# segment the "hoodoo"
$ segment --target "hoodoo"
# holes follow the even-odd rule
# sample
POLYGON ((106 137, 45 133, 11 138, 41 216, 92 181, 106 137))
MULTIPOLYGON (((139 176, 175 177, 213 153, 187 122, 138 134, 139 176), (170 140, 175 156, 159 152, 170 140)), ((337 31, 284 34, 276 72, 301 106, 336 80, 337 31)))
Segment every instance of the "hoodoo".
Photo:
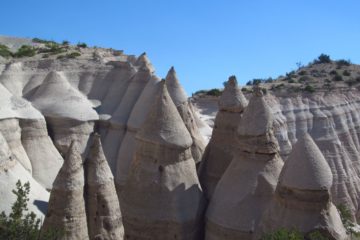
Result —
POLYGON ((218 182, 229 165, 233 157, 234 150, 236 149, 236 140, 237 138, 236 131, 241 119, 244 110, 247 106, 248 102, 238 86, 235 76, 231 76, 226 84, 225 88, 219 100, 219 111, 215 119, 215 124, 211 139, 205 151, 199 172, 200 178, 204 192, 209 200, 210 199, 218 182))
POLYGON ((239 125, 238 132, 237 150, 232 161, 216 187, 208 208, 206 215, 206 239, 210 240, 219 239, 252 239, 258 223, 263 212, 267 207, 274 193, 283 162, 279 155, 279 146, 273 132, 273 117, 260 89, 255 87, 255 92, 243 114, 239 125))
POLYGON ((88 157, 85 164, 86 180, 86 192, 85 196, 89 235, 90 239, 100 239, 119 240, 123 239, 123 231, 120 207, 114 183, 114 179, 107 161, 103 152, 102 145, 100 139, 100 135, 96 134, 93 134, 92 139, 93 143, 90 149, 88 157))
POLYGON ((148 114, 152 104, 155 100, 158 92, 160 79, 157 76, 153 75, 145 87, 131 112, 130 116, 127 123, 127 130, 124 138, 118 153, 116 164, 117 167, 114 175, 118 194, 120 194, 121 190, 125 184, 126 179, 129 171, 130 166, 135 150, 135 136, 137 132, 140 127, 144 122, 148 114))
POLYGON ((110 127, 105 138, 104 143, 107 147, 105 150, 107 159, 113 173, 116 174, 117 156, 119 150, 122 144, 126 131, 126 125, 131 112, 135 104, 151 77, 151 70, 147 65, 143 65, 145 66, 140 67, 136 74, 131 78, 128 86, 125 93, 120 102, 118 106, 115 110, 110 120, 110 127))
POLYGON ((293 150, 288 158, 282 171, 279 183, 277 187, 275 195, 259 226, 259 233, 270 232, 282 228, 290 229, 294 228, 306 234, 310 233, 313 231, 319 231, 326 235, 327 239, 339 240, 346 239, 346 233, 337 210, 331 201, 330 190, 332 185, 333 177, 329 166, 319 149, 309 134, 305 134, 294 146, 293 150))
POLYGON ((171 67, 167 74, 165 82, 170 95, 180 115, 184 122, 186 127, 190 134, 193 141, 191 148, 192 155, 196 163, 200 162, 206 145, 203 137, 200 132, 195 119, 195 114, 192 107, 190 107, 190 103, 186 94, 184 90, 180 84, 174 67, 171 67))
POLYGON ((84 199, 84 173, 81 155, 76 142, 74 140, 71 144, 63 165, 60 170, 54 182, 50 196, 47 215, 46 215, 43 226, 43 231, 59 231, 64 234, 61 239, 88 239, 88 233, 87 222, 84 199))
POLYGON ((50 71, 43 82, 32 96, 31 100, 34 106, 45 116, 51 132, 54 143, 61 154, 66 155, 67 152, 72 140, 77 139, 81 153, 84 151, 90 134, 93 130, 94 121, 99 119, 97 112, 93 109, 93 105, 86 97, 70 84, 62 72, 50 71))
POLYGON ((125 238, 132 239, 200 239, 202 225, 201 221, 203 210, 203 196, 196 172, 196 166, 191 154, 192 139, 181 118, 168 92, 164 80, 160 84, 160 91, 145 122, 136 136, 136 149, 134 159, 131 164, 129 175, 120 198, 123 212, 123 219, 125 230, 125 238))

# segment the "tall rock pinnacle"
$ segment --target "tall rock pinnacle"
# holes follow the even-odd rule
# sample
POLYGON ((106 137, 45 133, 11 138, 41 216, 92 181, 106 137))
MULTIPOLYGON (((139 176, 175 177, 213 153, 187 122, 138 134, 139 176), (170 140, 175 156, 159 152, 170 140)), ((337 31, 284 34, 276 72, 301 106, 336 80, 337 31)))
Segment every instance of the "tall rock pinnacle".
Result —
POLYGON ((181 117, 184 122, 186 127, 190 134, 193 141, 191 148, 192 155, 196 163, 200 162, 206 145, 205 141, 198 128, 195 117, 195 113, 193 111, 191 104, 188 100, 188 98, 185 91, 180 84, 174 67, 171 67, 166 77, 165 83, 169 93, 181 117))
POLYGON ((201 221, 203 209, 203 200, 202 191, 197 177, 195 163, 191 155, 192 140, 168 92, 164 80, 160 84, 160 91, 145 122, 136 136, 136 151, 125 186, 120 197, 123 214, 123 219, 125 230, 125 236, 130 239, 198 239, 202 229, 201 221))
POLYGON ((101 143, 99 134, 93 134, 93 142, 85 165, 86 177, 86 193, 85 197, 89 234, 90 239, 111 239, 116 240, 123 239, 123 231, 120 207, 114 183, 114 179, 111 171, 104 154, 101 143))
POLYGON ((338 240, 346 239, 346 234, 338 212, 335 206, 331 202, 330 192, 333 177, 329 165, 310 135, 306 134, 294 145, 293 150, 288 158, 282 171, 279 183, 277 187, 275 195, 259 226, 259 235, 265 232, 269 232, 281 228, 295 228, 306 234, 317 230, 326 235, 327 239, 338 240))
POLYGON ((279 149, 278 143, 273 132, 273 118, 269 108, 260 91, 255 92, 243 114, 238 128, 237 149, 233 159, 215 188, 215 190, 206 213, 206 239, 253 239, 255 230, 260 220, 262 214, 267 207, 274 193, 283 162, 278 153, 279 149))
POLYGON ((212 137, 207 147, 199 170, 200 180, 204 189, 204 191, 208 199, 210 199, 218 182, 233 158, 233 154, 236 147, 236 142, 237 136, 236 131, 241 119, 243 111, 247 106, 248 102, 242 93, 237 83, 236 78, 234 76, 230 77, 220 98, 219 105, 220 110, 217 114, 215 121, 215 128, 214 126, 212 137))
POLYGON ((84 198, 83 199, 84 191, 84 174, 82 161, 80 152, 75 141, 73 141, 62 166, 53 184, 53 188, 49 198, 48 211, 43 224, 43 231, 59 231, 64 233, 61 239, 88 239, 88 232, 84 198))

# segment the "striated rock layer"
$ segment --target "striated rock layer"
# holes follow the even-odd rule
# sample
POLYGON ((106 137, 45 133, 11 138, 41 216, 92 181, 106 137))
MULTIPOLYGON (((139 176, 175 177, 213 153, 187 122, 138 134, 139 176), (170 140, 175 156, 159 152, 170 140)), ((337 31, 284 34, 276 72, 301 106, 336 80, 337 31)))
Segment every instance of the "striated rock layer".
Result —
POLYGON ((200 180, 205 193, 208 199, 210 199, 218 182, 229 165, 233 157, 234 150, 237 148, 237 136, 236 132, 244 110, 247 106, 248 102, 239 88, 235 77, 230 77, 219 100, 220 109, 216 116, 214 129, 212 135, 212 137, 206 149, 199 171, 200 180))
POLYGON ((232 161, 217 185, 208 207, 206 215, 206 234, 205 239, 209 240, 222 239, 253 239, 255 231, 263 213, 267 208, 275 190, 278 179, 283 163, 279 153, 279 147, 273 131, 273 116, 259 88, 255 92, 244 112, 239 125, 238 132, 237 150, 232 161))
POLYGON ((296 229, 304 234, 308 234, 314 231, 319 231, 329 239, 338 240, 347 239, 346 232, 336 208, 331 201, 330 191, 333 180, 333 177, 329 166, 324 157, 310 136, 306 134, 297 141, 292 152, 286 162, 281 174, 280 180, 277 187, 275 196, 266 212, 265 212, 259 225, 259 236, 264 233, 271 232, 281 228, 290 229, 296 229))
POLYGON ((125 231, 125 239, 201 239, 203 203, 202 191, 197 177, 195 163, 191 154, 192 139, 183 122, 168 92, 164 81, 161 81, 160 93, 157 97, 144 124, 136 136, 136 144, 135 157, 131 164, 129 176, 120 197, 125 231))
POLYGON ((89 235, 90 239, 106 239, 119 240, 123 239, 124 230, 123 229, 120 208, 119 201, 116 192, 113 175, 112 174, 102 149, 102 146, 99 135, 95 134, 91 137, 93 142, 85 165, 86 179, 86 186, 85 197, 89 235))
MULTIPOLYGON (((360 137, 359 133, 360 121, 360 96, 357 90, 348 89, 346 92, 336 89, 331 92, 316 91, 316 93, 278 93, 276 92, 266 95, 266 100, 272 111, 275 119, 274 128, 280 147, 280 154, 285 160, 291 150, 291 145, 295 143, 298 137, 308 132, 314 140, 330 166, 333 176, 333 184, 331 188, 331 194, 335 205, 343 204, 347 206, 353 216, 354 220, 360 218, 360 180, 359 176, 360 168, 360 137)), ((193 100, 195 106, 199 108, 206 115, 201 118, 207 117, 208 121, 217 111, 213 98, 209 99, 193 100)))
POLYGON ((88 231, 84 197, 84 173, 82 160, 79 149, 76 142, 73 141, 62 166, 54 182, 49 201, 48 209, 43 226, 43 231, 58 231, 62 233, 61 239, 88 239, 88 231))

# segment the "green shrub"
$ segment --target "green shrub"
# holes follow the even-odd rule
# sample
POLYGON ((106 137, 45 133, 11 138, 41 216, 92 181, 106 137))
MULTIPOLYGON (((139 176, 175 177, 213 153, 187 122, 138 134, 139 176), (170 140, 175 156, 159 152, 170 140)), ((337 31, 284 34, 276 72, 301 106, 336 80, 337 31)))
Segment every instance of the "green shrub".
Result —
POLYGON ((329 74, 333 75, 337 75, 338 74, 336 70, 333 70, 329 72, 331 73, 329 74))
POLYGON ((261 240, 304 240, 304 238, 302 234, 299 231, 295 230, 280 229, 278 230, 273 232, 265 235, 261 237, 261 240))
POLYGON ((67 46, 71 43, 70 42, 66 40, 64 40, 63 42, 62 40, 62 45, 67 46))
POLYGON ((77 45, 77 47, 82 48, 87 48, 87 44, 85 43, 81 43, 80 41, 77 45))
POLYGON ((298 73, 300 76, 303 76, 307 74, 307 71, 303 70, 298 73))
POLYGON ((319 230, 315 230, 305 235, 295 229, 290 229, 292 230, 282 228, 278 230, 268 234, 263 235, 260 240, 328 240, 328 237, 327 237, 322 233, 319 230))
POLYGON ((336 81, 343 81, 343 79, 341 75, 337 74, 333 77, 333 79, 331 80, 336 81))
POLYGON ((343 73, 344 76, 351 76, 351 72, 347 70, 344 70, 343 73))
POLYGON ((81 56, 81 53, 77 52, 70 52, 72 53, 66 54, 67 59, 68 58, 73 59, 77 57, 81 56))
POLYGON ((197 95, 201 94, 205 94, 208 92, 205 90, 201 90, 197 91, 193 94, 197 95))
POLYGON ((207 92, 207 95, 212 96, 220 96, 222 92, 218 89, 214 88, 216 89, 212 89, 207 92))
POLYGON ((288 83, 296 83, 296 82, 293 78, 289 78, 291 79, 288 79, 288 83))
POLYGON ((73 59, 79 56, 80 56, 82 55, 78 52, 74 52, 64 55, 60 55, 56 58, 59 59, 73 59))
POLYGON ((304 89, 304 91, 310 92, 311 93, 315 92, 315 88, 314 87, 310 85, 306 85, 304 89))
POLYGON ((58 239, 64 234, 63 231, 50 230, 45 232, 40 232, 40 219, 36 218, 36 215, 32 212, 29 213, 27 208, 29 199, 28 197, 30 190, 30 186, 29 181, 23 185, 19 180, 16 184, 16 190, 11 190, 16 196, 16 200, 13 204, 11 213, 7 216, 4 212, 0 213, 0 239, 11 239, 18 240, 16 239, 37 240, 51 240, 58 239))
POLYGON ((30 191, 30 186, 29 181, 23 185, 21 184, 20 179, 16 184, 16 190, 11 191, 16 195, 16 200, 12 207, 12 212, 7 216, 4 211, 0 215, 0 239, 36 239, 39 234, 40 219, 36 219, 36 215, 32 212, 28 213, 24 215, 28 209, 27 204, 29 200, 28 195, 30 191))
POLYGON ((311 77, 307 76, 301 76, 298 81, 299 82, 305 82, 310 81, 313 79, 311 77))
POLYGON ((316 64, 327 63, 331 63, 331 59, 329 55, 323 54, 322 54, 317 58, 319 59, 314 60, 315 65, 316 64))
POLYGON ((3 58, 8 58, 12 56, 13 55, 11 51, 10 51, 6 45, 4 45, 0 44, 0 56, 5 57, 3 58))
POLYGON ((32 42, 36 43, 49 44, 49 43, 54 44, 58 44, 54 41, 41 39, 39 38, 34 38, 33 37, 32 42))
POLYGON ((66 52, 66 50, 62 45, 55 43, 46 43, 45 46, 47 48, 42 48, 37 52, 42 53, 48 53, 54 55, 59 54, 65 52, 66 52))
POLYGON ((337 68, 341 68, 343 66, 350 66, 351 65, 351 61, 350 60, 346 60, 342 59, 337 61, 336 60, 337 68))
POLYGON ((18 58, 23 57, 31 57, 35 55, 36 53, 36 49, 34 47, 27 45, 22 45, 13 55, 18 58))

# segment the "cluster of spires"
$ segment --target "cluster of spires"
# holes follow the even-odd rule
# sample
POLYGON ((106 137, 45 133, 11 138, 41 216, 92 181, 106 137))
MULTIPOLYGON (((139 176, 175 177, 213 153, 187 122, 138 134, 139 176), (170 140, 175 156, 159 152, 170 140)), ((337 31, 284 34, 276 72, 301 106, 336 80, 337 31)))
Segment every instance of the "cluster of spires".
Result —
POLYGON ((346 239, 346 233, 336 209, 331 201, 330 189, 332 185, 332 174, 328 164, 316 144, 308 134, 300 136, 285 164, 279 153, 279 146, 273 130, 273 115, 260 89, 255 87, 253 96, 248 102, 238 87, 235 77, 230 78, 219 101, 220 110, 215 121, 215 127, 212 138, 203 155, 198 172, 196 166, 198 158, 194 135, 186 124, 186 96, 175 78, 175 71, 171 69, 166 80, 160 81, 158 94, 144 122, 135 135, 135 153, 129 167, 129 174, 119 195, 122 219, 111 173, 101 149, 100 138, 96 136, 89 156, 85 162, 85 183, 81 159, 73 144, 54 184, 49 203, 49 211, 44 223, 44 228, 61 227, 65 229, 67 239, 122 239, 122 220, 124 224, 124 239, 250 239, 259 239, 262 234, 281 228, 295 228, 306 234, 318 230, 327 235, 329 239, 346 239))

